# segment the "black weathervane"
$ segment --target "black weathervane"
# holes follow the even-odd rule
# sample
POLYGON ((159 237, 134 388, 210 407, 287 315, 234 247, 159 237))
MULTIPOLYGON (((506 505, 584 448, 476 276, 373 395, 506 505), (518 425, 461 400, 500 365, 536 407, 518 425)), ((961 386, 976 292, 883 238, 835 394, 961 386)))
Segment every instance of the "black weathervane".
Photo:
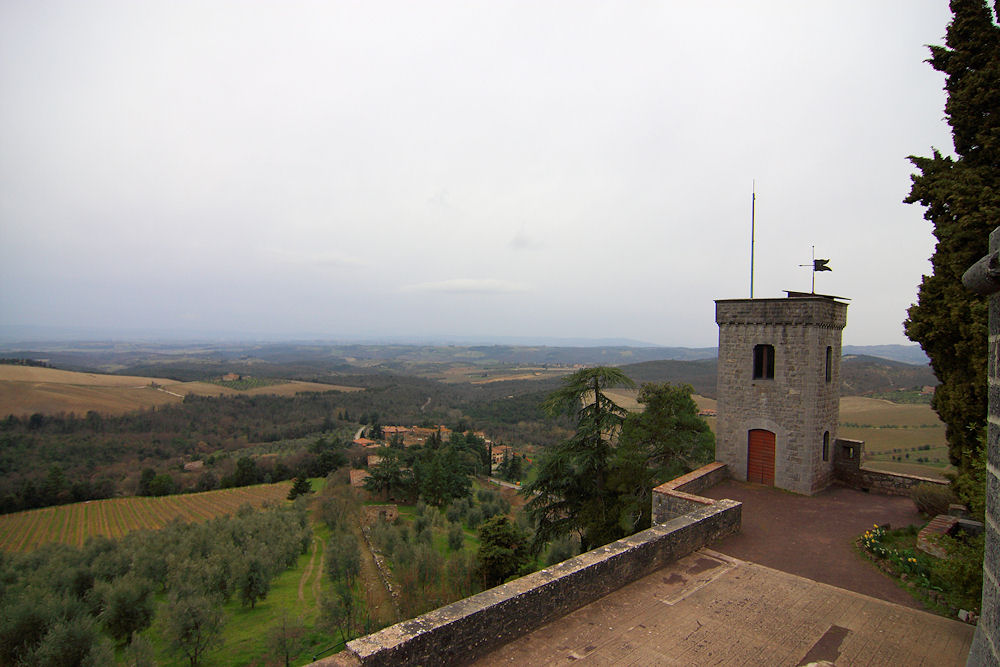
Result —
POLYGON ((815 294, 815 276, 816 272, 827 271, 832 271, 832 268, 828 265, 830 261, 829 259, 817 259, 815 256, 815 246, 812 246, 812 254, 813 258, 811 264, 803 264, 798 266, 803 267, 812 267, 812 284, 811 293, 815 294))

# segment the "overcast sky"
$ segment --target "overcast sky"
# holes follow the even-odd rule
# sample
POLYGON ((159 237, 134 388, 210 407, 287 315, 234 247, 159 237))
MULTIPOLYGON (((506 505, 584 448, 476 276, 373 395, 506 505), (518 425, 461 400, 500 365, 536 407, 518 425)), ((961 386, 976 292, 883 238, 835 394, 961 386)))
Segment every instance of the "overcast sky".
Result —
POLYGON ((715 346, 714 299, 748 297, 752 182, 757 181, 755 297, 779 297, 784 289, 809 290, 812 246, 835 270, 817 275, 816 291, 851 298, 845 344, 906 343, 901 327, 935 243, 921 207, 903 204, 913 170, 906 156, 953 150, 943 111, 943 77, 926 64, 927 44, 941 44, 950 15, 945 0, 864 0, 761 2, 468 2, 37 1, 0 3, 0 324, 185 334, 218 332, 248 337, 510 336, 621 337, 668 345, 715 346))

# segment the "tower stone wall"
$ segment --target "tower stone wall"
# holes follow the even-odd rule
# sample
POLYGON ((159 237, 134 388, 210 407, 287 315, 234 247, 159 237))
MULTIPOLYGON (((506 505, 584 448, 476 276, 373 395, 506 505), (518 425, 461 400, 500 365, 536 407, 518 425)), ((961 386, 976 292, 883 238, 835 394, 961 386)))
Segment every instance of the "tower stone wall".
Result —
POLYGON ((813 494, 828 486, 834 478, 834 448, 839 424, 840 366, 842 330, 846 324, 846 304, 831 297, 808 295, 777 299, 716 300, 716 320, 719 327, 718 390, 716 460, 727 464, 734 478, 747 479, 749 430, 760 429, 774 433, 774 486, 806 494, 813 494), (754 378, 754 350, 757 345, 773 345, 773 378, 754 378))
POLYGON ((989 253, 963 275, 963 284, 976 293, 989 296, 989 309, 988 362, 987 377, 989 401, 988 411, 985 521, 985 544, 983 570, 983 592, 981 614, 968 659, 968 666, 1000 666, 1000 226, 989 235, 989 253))

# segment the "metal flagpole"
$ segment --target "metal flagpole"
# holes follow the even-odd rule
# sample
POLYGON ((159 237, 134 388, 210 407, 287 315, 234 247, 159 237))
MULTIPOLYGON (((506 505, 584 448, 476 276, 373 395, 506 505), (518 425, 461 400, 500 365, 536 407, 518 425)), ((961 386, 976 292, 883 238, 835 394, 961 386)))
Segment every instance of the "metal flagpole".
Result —
POLYGON ((755 178, 752 182, 752 203, 751 226, 751 251, 750 274, 750 298, 753 299, 754 266, 754 255, 755 233, 755 178))

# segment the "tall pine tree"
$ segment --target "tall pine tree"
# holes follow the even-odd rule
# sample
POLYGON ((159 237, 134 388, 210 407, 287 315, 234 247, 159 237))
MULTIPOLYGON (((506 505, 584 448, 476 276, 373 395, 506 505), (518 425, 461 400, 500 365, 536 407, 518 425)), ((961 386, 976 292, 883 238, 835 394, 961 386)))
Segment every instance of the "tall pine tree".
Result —
POLYGON ((937 244, 932 259, 933 275, 923 277, 916 304, 910 307, 905 325, 906 336, 919 343, 929 357, 939 384, 932 404, 946 426, 951 461, 965 471, 975 458, 986 419, 987 309, 985 299, 969 294, 961 284, 961 274, 988 251, 988 235, 1000 222, 1000 29, 995 20, 1000 8, 1000 0, 995 0, 993 10, 985 0, 951 0, 953 19, 947 29, 946 46, 931 46, 929 64, 946 75, 946 119, 952 128, 955 157, 943 156, 934 148, 932 157, 909 157, 920 173, 912 175, 912 188, 905 202, 925 205, 925 218, 933 224, 937 244))
POLYGON ((557 445, 548 448, 540 458, 537 477, 522 488, 521 494, 528 498, 526 509, 537 525, 532 547, 536 553, 550 540, 572 532, 579 533, 583 552, 622 537, 627 533, 621 525, 621 510, 618 493, 607 484, 613 457, 613 444, 628 412, 606 395, 605 390, 617 386, 634 387, 634 383, 618 368, 596 367, 581 370, 564 378, 562 387, 549 395, 542 405, 543 410, 551 416, 566 414, 576 421, 577 428, 575 434, 557 445))

